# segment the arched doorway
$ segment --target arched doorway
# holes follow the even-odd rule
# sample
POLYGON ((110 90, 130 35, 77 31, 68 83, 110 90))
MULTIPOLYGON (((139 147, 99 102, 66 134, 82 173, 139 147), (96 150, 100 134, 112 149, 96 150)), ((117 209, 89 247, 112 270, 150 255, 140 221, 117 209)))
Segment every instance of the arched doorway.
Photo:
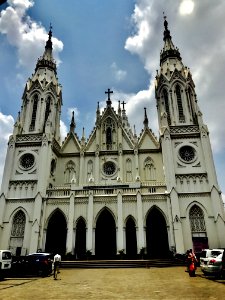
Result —
POLYGON ((136 258, 137 254, 137 245, 136 230, 135 223, 132 217, 130 217, 127 219, 126 226, 126 252, 127 258, 132 259, 136 258))
POLYGON ((84 220, 82 219, 84 218, 80 218, 77 223, 76 228, 76 233, 75 250, 75 254, 76 258, 80 259, 84 259, 85 258, 86 250, 86 225, 84 220))
POLYGON ((54 253, 58 252, 59 254, 64 255, 66 250, 67 227, 66 221, 64 216, 61 211, 57 210, 52 214, 52 215, 48 223, 46 238, 45 251, 50 253, 54 253))
POLYGON ((104 209, 100 214, 97 220, 95 234, 95 252, 96 258, 101 259, 111 259, 115 258, 116 254, 116 228, 114 219, 111 213, 106 209, 104 209))
POLYGON ((146 222, 146 233, 147 253, 148 257, 157 258, 169 257, 169 254, 168 235, 166 223, 165 219, 161 212, 155 207, 151 209, 151 210, 148 214, 146 222))
POLYGON ((191 230, 192 236, 193 246, 194 252, 198 253, 202 251, 202 249, 206 249, 209 247, 208 244, 208 240, 205 223, 204 214, 203 210, 197 205, 196 204, 191 207, 191 208, 189 212, 189 217, 191 230))

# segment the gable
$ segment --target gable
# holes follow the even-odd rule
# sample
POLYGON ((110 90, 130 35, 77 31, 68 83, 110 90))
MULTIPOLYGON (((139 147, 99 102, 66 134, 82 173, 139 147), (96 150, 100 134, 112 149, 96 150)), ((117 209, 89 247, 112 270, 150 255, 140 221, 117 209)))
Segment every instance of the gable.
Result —
POLYGON ((62 153, 69 153, 80 152, 80 144, 77 138, 73 133, 69 133, 69 134, 66 139, 62 146, 62 153))
POLYGON ((156 139, 152 132, 148 129, 147 129, 145 130, 144 130, 140 138, 138 143, 139 149, 158 149, 159 147, 159 143, 156 139))

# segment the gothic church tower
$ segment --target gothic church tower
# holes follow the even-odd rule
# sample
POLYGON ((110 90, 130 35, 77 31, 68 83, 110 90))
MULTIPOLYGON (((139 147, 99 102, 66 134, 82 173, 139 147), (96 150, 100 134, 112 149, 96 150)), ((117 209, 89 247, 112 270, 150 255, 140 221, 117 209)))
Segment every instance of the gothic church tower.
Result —
MULTIPOLYGON (((0 204, 0 223, 2 223, 2 219, 5 206, 5 198, 15 199, 11 204, 12 206, 19 207, 20 200, 28 198, 29 206, 30 206, 31 218, 28 222, 32 222, 31 234, 32 238, 32 242, 30 246, 30 251, 36 251, 38 243, 38 234, 40 226, 40 222, 43 197, 45 197, 46 189, 51 183, 51 178, 50 174, 54 171, 55 162, 54 157, 54 146, 60 139, 60 115, 62 102, 61 91, 61 87, 57 80, 56 64, 52 55, 52 33, 50 28, 48 41, 46 43, 44 54, 38 60, 36 65, 35 72, 28 80, 22 97, 22 107, 15 124, 13 134, 9 139, 8 149, 7 154, 2 185, 2 192, 0 204)), ((10 249, 16 248, 19 249, 22 247, 22 239, 11 237, 9 244, 10 249)), ((28 232, 24 232, 23 235, 28 235, 28 232)), ((8 216, 9 221, 11 216, 8 216)))
POLYGON ((184 239, 190 239, 186 242, 193 245, 195 249, 208 247, 208 242, 212 245, 223 245, 224 236, 224 214, 218 185, 215 171, 207 126, 203 123, 202 114, 199 109, 195 91, 195 87, 190 70, 184 65, 178 48, 173 44, 166 18, 164 24, 164 45, 160 55, 160 71, 157 72, 155 93, 156 97, 162 150, 168 197, 171 204, 174 229, 174 235, 176 247, 179 252, 186 252, 182 245, 186 245, 184 239), (207 228, 214 228, 215 235, 208 240, 207 228), (186 216, 190 217, 191 232, 191 236, 187 234, 187 230, 184 225, 190 223, 186 216), (195 221, 197 216, 201 216, 197 224, 195 221), (208 216, 204 219, 203 215, 208 216))

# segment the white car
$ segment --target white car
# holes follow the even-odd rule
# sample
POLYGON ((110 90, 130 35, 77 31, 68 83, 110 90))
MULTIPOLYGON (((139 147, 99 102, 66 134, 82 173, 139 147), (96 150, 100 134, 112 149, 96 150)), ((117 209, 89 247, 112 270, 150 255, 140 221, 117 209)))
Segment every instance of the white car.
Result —
POLYGON ((0 278, 4 278, 7 273, 7 270, 8 272, 10 268, 11 270, 12 259, 12 255, 11 251, 7 250, 0 250, 0 278))
POLYGON ((222 249, 212 249, 210 253, 209 251, 209 256, 205 258, 200 257, 200 265, 202 272, 206 275, 218 275, 221 273, 222 265, 222 257, 224 250, 222 249))

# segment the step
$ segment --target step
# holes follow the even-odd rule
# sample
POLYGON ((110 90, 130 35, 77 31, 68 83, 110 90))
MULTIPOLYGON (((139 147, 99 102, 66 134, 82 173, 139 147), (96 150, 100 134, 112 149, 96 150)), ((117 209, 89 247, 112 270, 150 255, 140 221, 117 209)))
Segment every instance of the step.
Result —
POLYGON ((182 261, 170 259, 162 259, 140 260, 124 260, 120 259, 122 260, 97 260, 67 261, 62 261, 61 263, 61 267, 64 268, 145 268, 156 267, 158 268, 176 266, 183 266, 184 264, 182 261))

